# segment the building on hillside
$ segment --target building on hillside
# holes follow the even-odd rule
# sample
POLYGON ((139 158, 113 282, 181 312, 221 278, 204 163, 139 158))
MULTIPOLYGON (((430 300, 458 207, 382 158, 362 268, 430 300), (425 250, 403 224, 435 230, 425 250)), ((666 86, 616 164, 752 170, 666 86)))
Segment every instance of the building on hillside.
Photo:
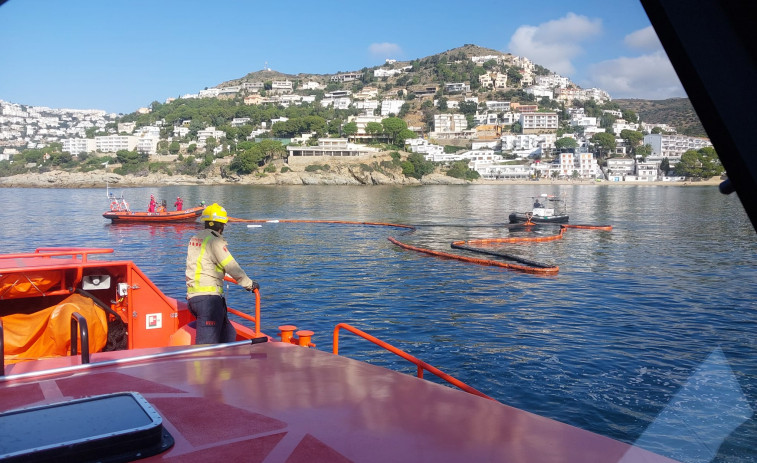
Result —
POLYGON ((486 101, 485 104, 487 109, 492 111, 501 112, 506 112, 511 110, 511 106, 509 101, 486 101))
POLYGON ((463 82, 456 83, 444 83, 444 91, 449 94, 458 93, 466 93, 470 92, 470 84, 463 82))
POLYGON ((606 161, 606 168, 604 169, 605 177, 610 181, 624 181, 624 178, 628 175, 634 175, 636 170, 636 161, 631 158, 608 158, 606 161))
POLYGON ((303 157, 308 156, 352 157, 378 153, 378 149, 357 144, 349 143, 347 139, 341 138, 323 138, 319 139, 318 146, 295 146, 287 145, 287 151, 289 156, 303 157))
POLYGON ((646 181, 650 182, 657 181, 659 177, 659 162, 640 162, 636 161, 636 175, 638 181, 646 181))
POLYGON ((553 74, 549 75, 540 75, 535 77, 535 85, 540 87, 549 88, 564 88, 568 87, 571 83, 569 78, 561 76, 557 74, 553 74))
POLYGON ((602 171, 592 153, 585 152, 577 153, 568 151, 559 153, 559 170, 558 176, 566 178, 576 177, 583 179, 594 179, 603 177, 602 171))
POLYGON ((460 133, 467 129, 467 120, 463 114, 457 113, 451 114, 438 114, 434 115, 434 132, 438 134, 447 133, 447 134, 460 133))
POLYGON ((349 72, 347 73, 342 73, 331 76, 330 80, 333 82, 346 82, 351 81, 358 80, 362 78, 362 72, 349 72))
POLYGON ((520 118, 520 123, 524 134, 528 134, 550 132, 556 132, 558 127, 558 114, 551 112, 533 112, 523 113, 522 111, 520 118))
POLYGON ((137 144, 137 137, 132 135, 111 135, 107 136, 101 136, 95 137, 96 150, 103 152, 114 153, 120 150, 124 150, 133 151, 137 144))
POLYGON ((696 150, 713 145, 708 138, 703 138, 680 135, 649 134, 644 136, 643 144, 651 146, 654 158, 668 158, 672 166, 678 162, 683 154, 689 150, 696 150))
POLYGON ((531 86, 524 89, 525 92, 534 96, 538 100, 545 98, 551 99, 554 97, 554 93, 552 89, 544 86, 540 86, 531 86))
POLYGON ((264 83, 262 82, 245 82, 241 84, 241 86, 242 90, 252 92, 258 92, 264 89, 264 83))
POLYGON ((293 92, 293 83, 287 79, 283 80, 272 80, 272 93, 277 94, 288 94, 293 92))
POLYGON ((387 117, 394 113, 395 117, 401 110, 402 106, 405 102, 404 100, 390 99, 386 99, 381 101, 381 114, 383 117, 387 117))
POLYGON ((504 89, 507 87, 507 74, 496 72, 488 72, 479 76, 479 82, 481 86, 485 88, 504 89))
POLYGON ((309 81, 304 83, 303 83, 300 88, 304 90, 317 90, 324 89, 325 85, 319 83, 314 81, 309 81))
POLYGON ((81 138, 70 138, 62 140, 62 149, 64 152, 68 152, 73 155, 77 155, 83 153, 88 153, 96 151, 96 144, 95 139, 81 138))

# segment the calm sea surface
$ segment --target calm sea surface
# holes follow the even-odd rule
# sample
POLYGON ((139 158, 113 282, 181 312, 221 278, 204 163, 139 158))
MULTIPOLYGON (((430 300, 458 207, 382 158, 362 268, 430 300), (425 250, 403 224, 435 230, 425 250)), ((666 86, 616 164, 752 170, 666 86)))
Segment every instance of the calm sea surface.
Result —
MULTIPOLYGON (((333 326, 345 321, 409 352, 504 403, 686 461, 757 461, 757 272, 757 238, 736 196, 719 195, 716 187, 574 186, 489 185, 404 187, 248 186, 134 188, 122 190, 134 209, 145 210, 150 193, 171 203, 180 194, 186 206, 213 201, 225 206, 231 216, 248 219, 302 219, 384 222, 417 225, 415 233, 389 227, 307 223, 230 224, 225 232, 234 256, 261 286, 264 331, 276 335, 278 325, 289 324, 315 331, 317 348, 330 352, 333 326), (452 240, 524 235, 502 226, 510 212, 529 209, 531 195, 566 193, 571 223, 613 225, 612 232, 569 229, 561 241, 502 246, 512 254, 560 266, 558 275, 543 277, 428 256, 400 249, 386 239, 391 235, 406 243, 449 252, 452 240)), ((168 295, 183 299, 185 244, 198 225, 112 225, 101 216, 107 205, 105 189, 0 189, 0 236, 5 252, 21 252, 44 246, 113 247, 118 258, 133 260, 168 295)), ((415 367, 345 333, 340 342, 340 353, 413 374, 415 367)), ((228 304, 241 310, 252 309, 250 294, 232 286, 228 304)), ((535 233, 552 234, 550 228, 535 233)))

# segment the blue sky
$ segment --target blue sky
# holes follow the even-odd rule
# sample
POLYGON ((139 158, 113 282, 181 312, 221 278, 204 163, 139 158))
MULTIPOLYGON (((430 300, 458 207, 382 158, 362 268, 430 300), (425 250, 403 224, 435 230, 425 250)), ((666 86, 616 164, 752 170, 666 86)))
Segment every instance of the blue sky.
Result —
POLYGON ((330 74, 383 64, 385 59, 412 60, 470 44, 527 57, 585 87, 598 87, 608 91, 613 98, 642 98, 657 99, 686 96, 639 2, 634 0, 536 0, 528 2, 456 1, 339 1, 295 2, 227 0, 204 2, 193 0, 9 0, 0 7, 0 99, 15 103, 57 108, 102 109, 110 112, 129 113, 152 102, 191 93, 261 70, 266 66, 284 73, 330 74))

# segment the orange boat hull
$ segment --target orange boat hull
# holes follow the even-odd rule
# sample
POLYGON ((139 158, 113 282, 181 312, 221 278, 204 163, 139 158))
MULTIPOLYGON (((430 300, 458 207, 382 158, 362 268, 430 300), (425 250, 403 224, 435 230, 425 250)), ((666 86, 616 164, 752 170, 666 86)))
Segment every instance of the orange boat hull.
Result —
POLYGON ((202 206, 179 211, 155 212, 138 212, 116 211, 110 211, 103 213, 103 217, 112 221, 112 223, 151 223, 174 222, 189 222, 194 221, 202 214, 203 208, 202 206))

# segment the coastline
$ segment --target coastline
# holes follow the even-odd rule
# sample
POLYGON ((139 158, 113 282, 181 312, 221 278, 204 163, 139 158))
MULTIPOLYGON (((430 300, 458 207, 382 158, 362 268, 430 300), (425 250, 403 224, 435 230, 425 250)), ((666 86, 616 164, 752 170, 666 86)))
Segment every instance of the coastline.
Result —
POLYGON ((419 180, 398 175, 388 175, 375 172, 366 173, 356 172, 352 169, 345 169, 334 172, 291 172, 260 175, 236 176, 224 176, 218 175, 198 177, 184 175, 150 174, 145 176, 121 175, 100 170, 87 173, 76 172, 54 171, 38 174, 24 174, 0 178, 0 188, 99 188, 107 185, 122 187, 157 187, 177 185, 327 185, 400 185, 409 186, 432 185, 538 185, 542 186, 561 185, 628 186, 660 186, 677 187, 700 186, 718 186, 722 180, 718 177, 696 181, 674 182, 647 181, 621 182, 564 179, 514 180, 482 180, 467 181, 440 174, 429 174, 419 180))

